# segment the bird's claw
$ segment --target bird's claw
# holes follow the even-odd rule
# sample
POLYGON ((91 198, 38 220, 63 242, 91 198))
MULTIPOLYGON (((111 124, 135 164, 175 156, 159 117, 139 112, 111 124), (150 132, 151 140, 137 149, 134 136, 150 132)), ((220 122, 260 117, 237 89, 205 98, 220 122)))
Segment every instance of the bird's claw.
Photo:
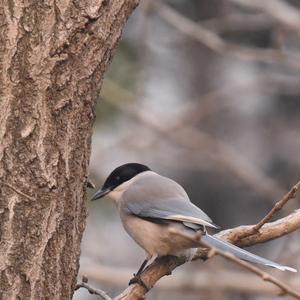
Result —
POLYGON ((141 285, 148 293, 149 289, 142 279, 141 279, 140 275, 134 274, 133 273, 133 278, 130 279, 129 284, 129 285, 134 284, 136 283, 140 285, 141 285))

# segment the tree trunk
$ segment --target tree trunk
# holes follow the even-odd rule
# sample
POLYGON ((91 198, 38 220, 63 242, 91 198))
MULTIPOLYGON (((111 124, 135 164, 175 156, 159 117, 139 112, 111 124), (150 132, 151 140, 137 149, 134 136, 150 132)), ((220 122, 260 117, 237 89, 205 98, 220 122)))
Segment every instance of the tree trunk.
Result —
POLYGON ((137 4, 138 0, 68 1, 35 1, 7 0, 1 2, 0 13, 0 52, 1 62, 0 85, 0 235, 0 299, 68 299, 72 298, 79 263, 80 243, 85 224, 86 210, 84 202, 86 186, 87 171, 90 153, 90 143, 96 98, 104 72, 111 59, 112 52, 120 36, 122 28, 129 15, 137 4))

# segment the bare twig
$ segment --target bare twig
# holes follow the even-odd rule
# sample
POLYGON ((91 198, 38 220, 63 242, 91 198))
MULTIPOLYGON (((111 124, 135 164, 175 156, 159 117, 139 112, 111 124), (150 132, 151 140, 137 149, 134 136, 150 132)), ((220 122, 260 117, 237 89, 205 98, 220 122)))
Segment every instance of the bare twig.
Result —
POLYGON ((281 199, 279 200, 271 210, 257 225, 253 227, 254 231, 254 233, 259 231, 259 229, 273 217, 275 213, 282 209, 283 206, 291 199, 295 198, 297 192, 300 186, 300 181, 298 181, 298 183, 294 185, 290 191, 281 199))
POLYGON ((259 12, 256 14, 249 14, 245 13, 241 14, 232 13, 227 14, 224 16, 220 16, 203 21, 199 24, 210 30, 218 34, 228 31, 232 32, 245 31, 251 31, 266 30, 271 28, 275 23, 273 18, 268 16, 264 13, 259 12))
POLYGON ((259 0, 229 0, 232 2, 241 5, 241 6, 256 9, 263 12, 272 17, 281 24, 286 26, 293 30, 300 31, 300 12, 295 6, 291 6, 287 1, 275 0, 267 0, 263 1, 259 0))
POLYGON ((245 237, 252 235, 259 232, 260 229, 280 210, 281 210, 284 205, 291 199, 295 198, 296 194, 300 187, 300 181, 298 181, 287 194, 278 201, 270 211, 261 221, 251 228, 248 232, 244 232, 243 235, 239 236, 238 238, 239 240, 244 238, 245 237))
POLYGON ((84 288, 88 290, 90 294, 94 294, 100 296, 102 299, 107 300, 112 300, 112 299, 106 292, 99 289, 96 289, 92 287, 88 284, 88 278, 85 276, 82 277, 82 282, 77 284, 75 288, 75 290, 77 290, 81 288, 84 288))
MULTIPOLYGON (((143 124, 154 130, 159 134, 164 136, 168 140, 181 145, 193 151, 196 149, 202 149, 212 160, 217 162, 219 166, 226 168, 250 186, 254 188, 264 195, 272 197, 276 197, 284 192, 278 183, 268 177, 258 168, 254 164, 250 162, 230 145, 217 139, 211 135, 205 132, 188 125, 186 125, 187 121, 186 113, 182 119, 175 120, 177 122, 170 124, 164 124, 148 111, 147 114, 140 110, 138 107, 125 104, 131 102, 133 95, 118 85, 111 81, 107 81, 102 91, 111 104, 132 116, 137 120, 143 124), (117 100, 120 93, 123 100, 122 102, 117 100)), ((196 155, 192 156, 196 161, 198 158, 198 151, 196 155)))
POLYGON ((168 23, 179 31, 197 40, 215 52, 221 55, 226 55, 245 60, 256 62, 261 62, 271 64, 283 64, 292 69, 300 69, 300 60, 298 55, 284 53, 278 50, 272 49, 264 49, 245 47, 225 41, 220 36, 183 16, 167 5, 157 1, 153 2, 153 7, 158 15, 168 23))

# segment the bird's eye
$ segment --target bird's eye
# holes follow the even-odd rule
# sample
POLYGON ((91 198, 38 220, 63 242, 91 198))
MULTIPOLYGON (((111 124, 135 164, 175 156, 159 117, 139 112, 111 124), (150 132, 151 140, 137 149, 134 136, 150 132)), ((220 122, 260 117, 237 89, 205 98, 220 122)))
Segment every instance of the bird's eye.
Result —
POLYGON ((117 175, 116 180, 120 180, 120 176, 118 176, 117 175))

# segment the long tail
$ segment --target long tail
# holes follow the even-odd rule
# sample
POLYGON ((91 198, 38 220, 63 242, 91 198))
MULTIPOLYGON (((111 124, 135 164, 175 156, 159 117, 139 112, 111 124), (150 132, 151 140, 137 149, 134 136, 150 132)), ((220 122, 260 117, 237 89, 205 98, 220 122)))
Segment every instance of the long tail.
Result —
POLYGON ((201 239, 209 245, 215 247, 220 250, 228 252, 243 260, 248 261, 254 263, 263 265, 279 269, 279 270, 284 271, 297 272, 297 270, 293 268, 286 266, 281 265, 251 253, 238 247, 214 237, 208 234, 206 234, 201 237, 201 239))

